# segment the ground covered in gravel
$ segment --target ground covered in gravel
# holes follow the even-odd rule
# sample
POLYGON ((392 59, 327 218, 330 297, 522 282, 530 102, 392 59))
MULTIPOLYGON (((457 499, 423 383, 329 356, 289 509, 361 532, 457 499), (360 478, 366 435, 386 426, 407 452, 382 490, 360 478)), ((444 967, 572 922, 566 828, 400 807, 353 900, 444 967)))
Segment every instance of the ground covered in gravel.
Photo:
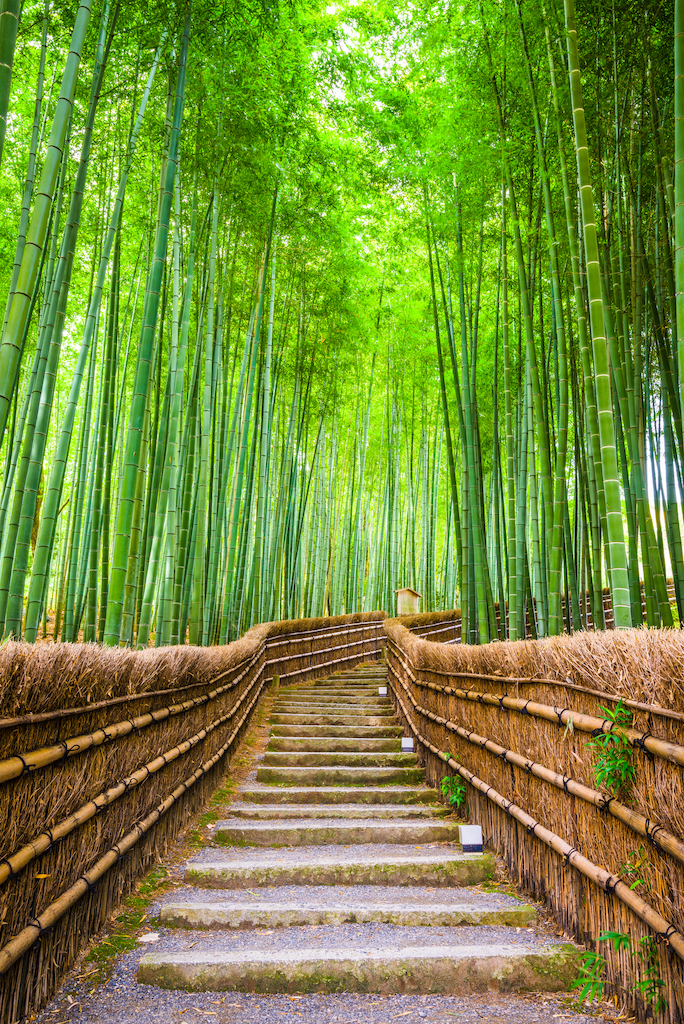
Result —
POLYGON ((274 901, 299 904, 303 901, 311 901, 319 905, 356 904, 364 906, 370 902, 409 906, 429 904, 440 906, 456 906, 465 905, 490 910, 496 910, 519 906, 529 901, 508 892, 484 891, 475 887, 464 888, 455 887, 383 886, 381 890, 376 886, 336 886, 332 885, 314 886, 290 886, 256 888, 251 890, 235 889, 201 889, 191 886, 180 886, 165 894, 150 909, 150 917, 158 916, 160 907, 166 903, 189 902, 244 903, 247 898, 250 902, 268 905, 274 901))

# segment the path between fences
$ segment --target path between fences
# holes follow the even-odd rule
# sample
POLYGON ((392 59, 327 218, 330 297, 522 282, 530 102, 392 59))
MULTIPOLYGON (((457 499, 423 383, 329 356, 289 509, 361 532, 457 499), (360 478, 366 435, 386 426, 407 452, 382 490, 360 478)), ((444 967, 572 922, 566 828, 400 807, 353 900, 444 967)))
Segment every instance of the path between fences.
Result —
MULTIPOLYGON (((547 951, 564 934, 600 953, 597 977, 628 1011, 659 1024, 678 1024, 684 1016, 684 803, 681 798, 684 761, 684 633, 638 629, 470 647, 458 643, 459 620, 453 611, 391 621, 373 612, 336 618, 262 624, 226 648, 131 651, 80 645, 5 644, 0 651, 0 1024, 31 1018, 50 1001, 79 956, 82 964, 44 1020, 111 1021, 161 1008, 248 1023, 256 1005, 260 1018, 332 1021, 418 1019, 552 1020, 514 990, 567 985, 573 955, 547 951), (459 877, 464 865, 492 872, 488 859, 463 858, 436 795, 444 773, 465 779, 469 812, 514 883, 552 914, 555 932, 471 916, 506 894, 486 877, 459 877), (131 935, 148 926, 150 900, 166 888, 148 871, 162 860, 192 906, 207 903, 216 920, 159 921, 159 939, 138 945, 131 935), (229 805, 215 789, 235 773, 240 743, 267 709, 273 718, 268 747, 236 803, 229 805), (169 857, 177 838, 213 795, 227 823, 179 875, 169 857), (124 952, 88 1019, 84 1001, 100 972, 92 949, 84 968, 83 949, 115 913, 122 919, 102 948, 124 952), (597 756, 613 748, 630 768, 627 785, 610 788, 596 774, 597 756), (464 988, 511 989, 514 995, 500 996, 457 996, 464 988), (417 759, 399 750, 399 734, 414 738, 417 759), (107 1015, 106 1000, 118 995, 126 1002, 107 1015), (620 936, 621 950, 600 937, 608 931, 620 936), (240 995, 198 991, 219 984, 240 995), (160 984, 198 988, 191 996, 160 984), (387 684, 387 702, 376 691, 380 681, 387 684), (184 965, 168 958, 185 952, 184 965)), ((549 996, 560 1017, 570 1011, 549 996)))
POLYGON ((222 817, 206 830, 212 838, 176 871, 177 884, 152 907, 153 923, 139 933, 137 948, 118 959, 108 984, 91 993, 79 990, 78 979, 89 973, 81 967, 40 1021, 54 1020, 60 1010, 82 1024, 211 1019, 238 1024, 268 1021, 351 1022, 488 1020, 524 1024, 563 1018, 583 1020, 561 997, 577 974, 578 950, 538 926, 537 909, 495 878, 494 855, 461 851, 457 821, 428 785, 414 753, 401 752, 402 728, 386 695, 386 666, 368 663, 357 669, 300 685, 279 687, 270 698, 270 728, 266 748, 222 817))

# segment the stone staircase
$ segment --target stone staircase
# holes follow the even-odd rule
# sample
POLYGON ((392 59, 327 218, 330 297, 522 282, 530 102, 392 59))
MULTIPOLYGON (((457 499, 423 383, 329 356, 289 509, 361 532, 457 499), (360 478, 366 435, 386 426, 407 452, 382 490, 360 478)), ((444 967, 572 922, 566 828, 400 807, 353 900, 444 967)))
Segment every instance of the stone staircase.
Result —
POLYGON ((270 743, 253 779, 242 790, 228 820, 217 822, 214 847, 200 851, 185 867, 185 887, 161 906, 161 939, 139 962, 138 983, 169 989, 271 993, 322 993, 345 992, 462 994, 472 992, 565 991, 578 970, 575 947, 554 942, 535 932, 536 910, 512 896, 493 891, 494 856, 461 852, 457 825, 439 803, 437 791, 427 788, 415 754, 401 752, 401 731, 388 698, 377 695, 379 685, 386 684, 384 665, 370 665, 298 686, 281 687, 272 709, 270 743))

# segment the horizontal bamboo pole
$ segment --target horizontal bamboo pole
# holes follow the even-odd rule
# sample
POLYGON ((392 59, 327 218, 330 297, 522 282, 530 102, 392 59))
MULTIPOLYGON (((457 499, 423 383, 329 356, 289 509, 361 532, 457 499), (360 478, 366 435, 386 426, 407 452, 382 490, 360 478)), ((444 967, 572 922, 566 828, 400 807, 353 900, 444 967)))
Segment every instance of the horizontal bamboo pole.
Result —
POLYGON ((518 684, 544 684, 564 687, 615 703, 621 702, 631 709, 650 713, 684 722, 684 713, 660 706, 637 701, 629 698, 582 686, 566 680, 541 677, 511 677, 465 672, 458 670, 445 670, 431 667, 427 670, 441 676, 473 679, 496 682, 518 684))
POLYGON ((134 718, 121 721, 90 733, 72 737, 51 746, 16 755, 0 762, 0 783, 9 781, 22 775, 48 766, 64 758, 70 757, 115 739, 120 739, 130 734, 171 717, 181 714, 208 703, 239 684, 262 652, 260 650, 252 659, 249 665, 236 679, 225 685, 208 693, 176 705, 167 706, 134 718))
POLYGON ((418 741, 435 755, 450 765, 471 785, 525 827, 526 831, 537 838, 562 857, 585 877, 609 894, 613 894, 625 904, 666 943, 670 945, 680 959, 684 961, 684 936, 619 878, 592 862, 559 836, 543 826, 520 807, 507 799, 453 758, 450 754, 442 752, 423 736, 413 724, 399 693, 393 687, 393 691, 408 723, 418 741))
POLYGON ((584 785, 565 774, 561 774, 473 732, 419 705, 415 700, 394 666, 390 664, 389 669, 404 689, 416 712, 473 744, 487 750, 495 756, 554 786, 595 806, 601 811, 607 811, 614 817, 638 834, 650 840, 653 844, 684 864, 684 843, 663 827, 612 797, 584 785))
POLYGON ((0 949, 0 975, 4 974, 20 957, 30 949, 43 932, 52 927, 73 906, 130 850, 197 781, 211 770, 226 753, 258 700, 266 683, 262 679, 261 686, 228 739, 216 754, 183 782, 159 805, 130 831, 86 872, 67 890, 51 903, 20 932, 0 949))
POLYGON ((18 717, 0 719, 0 729, 14 728, 19 726, 39 724, 48 721, 71 717, 130 702, 163 696, 196 688, 203 685, 213 685, 230 673, 240 668, 249 658, 245 658, 239 663, 215 677, 210 681, 200 680, 180 686, 156 691, 142 691, 92 703, 73 708, 56 709, 50 712, 30 713, 18 717))
MULTIPOLYGON (((684 747, 634 729, 617 726, 613 720, 608 718, 603 719, 562 708, 555 707, 527 699, 513 697, 506 695, 498 696, 494 694, 425 682, 416 678, 412 672, 411 676, 418 686, 453 696, 460 699, 498 707, 502 710, 512 711, 549 721, 561 727, 570 725, 573 729, 596 736, 613 732, 623 735, 630 745, 644 750, 672 763, 684 766, 684 747)), ((394 649, 398 650, 394 641, 390 640, 394 649)), ((397 654, 399 660, 403 663, 403 659, 397 654)))
POLYGON ((154 774, 188 752, 205 739, 219 727, 232 719, 260 680, 258 675, 244 693, 227 713, 216 719, 193 736, 155 758, 127 777, 89 801, 51 828, 43 832, 13 854, 0 860, 0 885, 19 872, 35 859, 50 849, 53 845, 122 797, 128 790, 144 783, 154 774))

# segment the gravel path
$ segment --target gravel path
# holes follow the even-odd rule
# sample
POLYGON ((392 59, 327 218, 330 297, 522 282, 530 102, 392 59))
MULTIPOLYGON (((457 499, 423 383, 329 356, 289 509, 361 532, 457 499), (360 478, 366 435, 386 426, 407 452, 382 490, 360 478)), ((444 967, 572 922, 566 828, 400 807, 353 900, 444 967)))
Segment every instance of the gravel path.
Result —
MULTIPOLYGON (((415 845, 381 844, 339 845, 270 848, 266 847, 228 847, 216 845, 206 846, 193 855, 192 861, 202 863, 218 863, 222 861, 238 862, 243 861, 247 863, 257 860, 261 863, 280 863, 293 860, 300 864, 317 862, 322 858, 339 862, 356 861, 360 859, 372 860, 378 858, 387 859, 393 857, 415 857, 416 850, 429 856, 454 854, 454 845, 449 840, 415 845)), ((467 858, 469 854, 458 854, 463 858, 467 858)))
POLYGON ((543 995, 509 997, 496 995, 459 997, 437 996, 378 996, 352 995, 263 996, 239 993, 183 993, 136 985, 135 977, 140 951, 119 958, 113 975, 104 987, 91 995, 78 985, 67 988, 36 1020, 36 1024, 196 1024, 310 1024, 456 1024, 594 1024, 598 1021, 616 1021, 616 1015, 606 1007, 590 1016, 573 1008, 568 998, 543 995))
POLYGON ((167 903, 190 902, 242 903, 247 899, 253 903, 290 902, 294 904, 311 901, 324 905, 343 903, 365 905, 372 903, 400 904, 409 906, 422 904, 449 905, 465 905, 490 910, 498 910, 510 907, 517 907, 526 902, 522 898, 504 893, 488 893, 477 888, 443 887, 434 888, 403 886, 291 886, 256 888, 252 890, 223 890, 201 889, 191 886, 182 886, 164 895, 150 910, 150 917, 158 916, 160 906, 167 903))

